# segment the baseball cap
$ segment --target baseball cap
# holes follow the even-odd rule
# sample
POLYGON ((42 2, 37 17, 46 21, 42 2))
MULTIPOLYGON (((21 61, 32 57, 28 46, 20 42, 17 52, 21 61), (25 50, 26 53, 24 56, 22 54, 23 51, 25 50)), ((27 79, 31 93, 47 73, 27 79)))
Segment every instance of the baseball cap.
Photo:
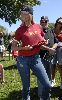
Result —
POLYGON ((43 22, 48 22, 49 21, 48 16, 42 16, 40 21, 43 22))
POLYGON ((21 9, 21 12, 29 13, 33 15, 33 10, 32 6, 28 5, 24 5, 21 9))

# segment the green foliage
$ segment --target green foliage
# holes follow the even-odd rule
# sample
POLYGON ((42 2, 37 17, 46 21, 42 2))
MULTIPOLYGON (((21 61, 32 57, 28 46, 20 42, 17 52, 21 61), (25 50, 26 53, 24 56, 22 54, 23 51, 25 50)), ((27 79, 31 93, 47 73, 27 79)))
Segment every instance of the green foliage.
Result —
POLYGON ((3 32, 3 34, 7 34, 8 33, 6 28, 5 27, 0 25, 0 32, 3 32))
POLYGON ((49 23, 48 27, 52 29, 54 29, 54 23, 49 23))
POLYGON ((36 0, 0 0, 0 17, 1 19, 5 18, 5 22, 8 22, 11 26, 12 23, 16 23, 16 21, 20 19, 19 14, 20 14, 20 10, 23 4, 29 4, 33 6, 37 5, 35 4, 40 5, 40 1, 36 0))
POLYGON ((8 32, 6 28, 0 25, 0 32, 3 32, 4 44, 7 49, 8 43, 8 32))

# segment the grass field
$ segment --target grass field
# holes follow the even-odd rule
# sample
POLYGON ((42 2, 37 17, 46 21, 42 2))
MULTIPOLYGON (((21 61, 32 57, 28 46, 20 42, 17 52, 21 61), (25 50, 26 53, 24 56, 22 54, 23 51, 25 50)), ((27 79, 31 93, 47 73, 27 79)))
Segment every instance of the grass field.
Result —
MULTIPOLYGON (((21 100, 22 94, 22 84, 18 71, 16 66, 14 65, 16 64, 15 59, 14 61, 11 57, 10 62, 8 57, 7 57, 3 58, 6 59, 4 61, 0 61, 0 65, 2 63, 4 66, 4 73, 5 83, 1 84, 0 85, 0 100, 21 100)), ((35 76, 33 75, 32 74, 32 70, 31 73, 31 79, 30 77, 31 85, 31 99, 34 100, 38 100, 37 89, 37 80, 35 76)), ((62 93, 62 90, 61 92, 58 88, 60 87, 56 88, 53 88, 52 91, 52 95, 51 100, 58 100, 57 97, 58 92, 61 93, 62 93)), ((58 72, 56 74, 55 80, 56 78, 56 87, 60 85, 60 76, 58 72)))

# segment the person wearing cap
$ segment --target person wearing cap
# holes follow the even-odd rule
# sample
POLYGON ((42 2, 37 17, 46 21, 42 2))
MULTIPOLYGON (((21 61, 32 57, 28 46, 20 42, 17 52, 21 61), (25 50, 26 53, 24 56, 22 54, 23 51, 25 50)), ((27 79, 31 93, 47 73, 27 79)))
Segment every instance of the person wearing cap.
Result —
MULTIPOLYGON (((43 30, 43 32, 46 34, 44 36, 47 41, 48 39, 48 44, 46 44, 50 47, 52 47, 54 43, 54 34, 53 34, 51 29, 48 27, 48 23, 49 21, 48 16, 42 16, 40 20, 40 25, 42 26, 43 30)), ((48 75, 50 82, 51 80, 51 61, 52 55, 49 54, 48 50, 42 50, 41 48, 40 54, 41 60, 42 60, 46 71, 48 75)), ((46 87, 43 87, 41 83, 38 81, 38 95, 40 98, 40 100, 42 99, 42 93, 44 93, 45 91, 44 100, 47 96, 49 99, 47 91, 45 88, 46 87)))
POLYGON ((62 89, 62 17, 61 17, 57 19, 55 25, 55 45, 54 43, 53 48, 57 49, 56 50, 55 56, 54 57, 53 62, 52 75, 52 80, 54 80, 55 76, 56 68, 57 66, 60 74, 61 80, 60 89, 62 89))
MULTIPOLYGON (((27 5, 26 5, 22 7, 21 11, 21 15, 20 15, 22 23, 24 23, 16 30, 15 35, 15 39, 13 39, 12 46, 12 50, 16 50, 18 51, 17 62, 17 67, 21 77, 23 88, 23 100, 30 100, 30 69, 32 70, 39 80, 44 86, 47 90, 48 94, 49 93, 51 86, 48 76, 44 67, 42 63, 41 59, 39 55, 40 49, 41 49, 43 44, 46 44, 47 41, 44 38, 44 34, 43 30, 39 24, 34 23, 33 18, 33 8, 31 6, 27 5), (23 46, 19 47, 17 45, 17 44, 21 39, 22 45, 23 46)), ((43 47, 49 51, 55 51, 50 48, 45 46, 44 46, 43 47)))

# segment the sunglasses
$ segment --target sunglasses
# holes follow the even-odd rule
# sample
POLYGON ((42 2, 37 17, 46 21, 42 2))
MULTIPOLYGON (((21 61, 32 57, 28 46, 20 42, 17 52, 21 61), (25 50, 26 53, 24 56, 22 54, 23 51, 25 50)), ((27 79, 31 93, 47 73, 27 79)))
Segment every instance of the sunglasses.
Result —
POLYGON ((41 21, 41 23, 47 23, 49 21, 41 21))
POLYGON ((21 11, 22 14, 29 14, 29 12, 27 11, 21 11))

